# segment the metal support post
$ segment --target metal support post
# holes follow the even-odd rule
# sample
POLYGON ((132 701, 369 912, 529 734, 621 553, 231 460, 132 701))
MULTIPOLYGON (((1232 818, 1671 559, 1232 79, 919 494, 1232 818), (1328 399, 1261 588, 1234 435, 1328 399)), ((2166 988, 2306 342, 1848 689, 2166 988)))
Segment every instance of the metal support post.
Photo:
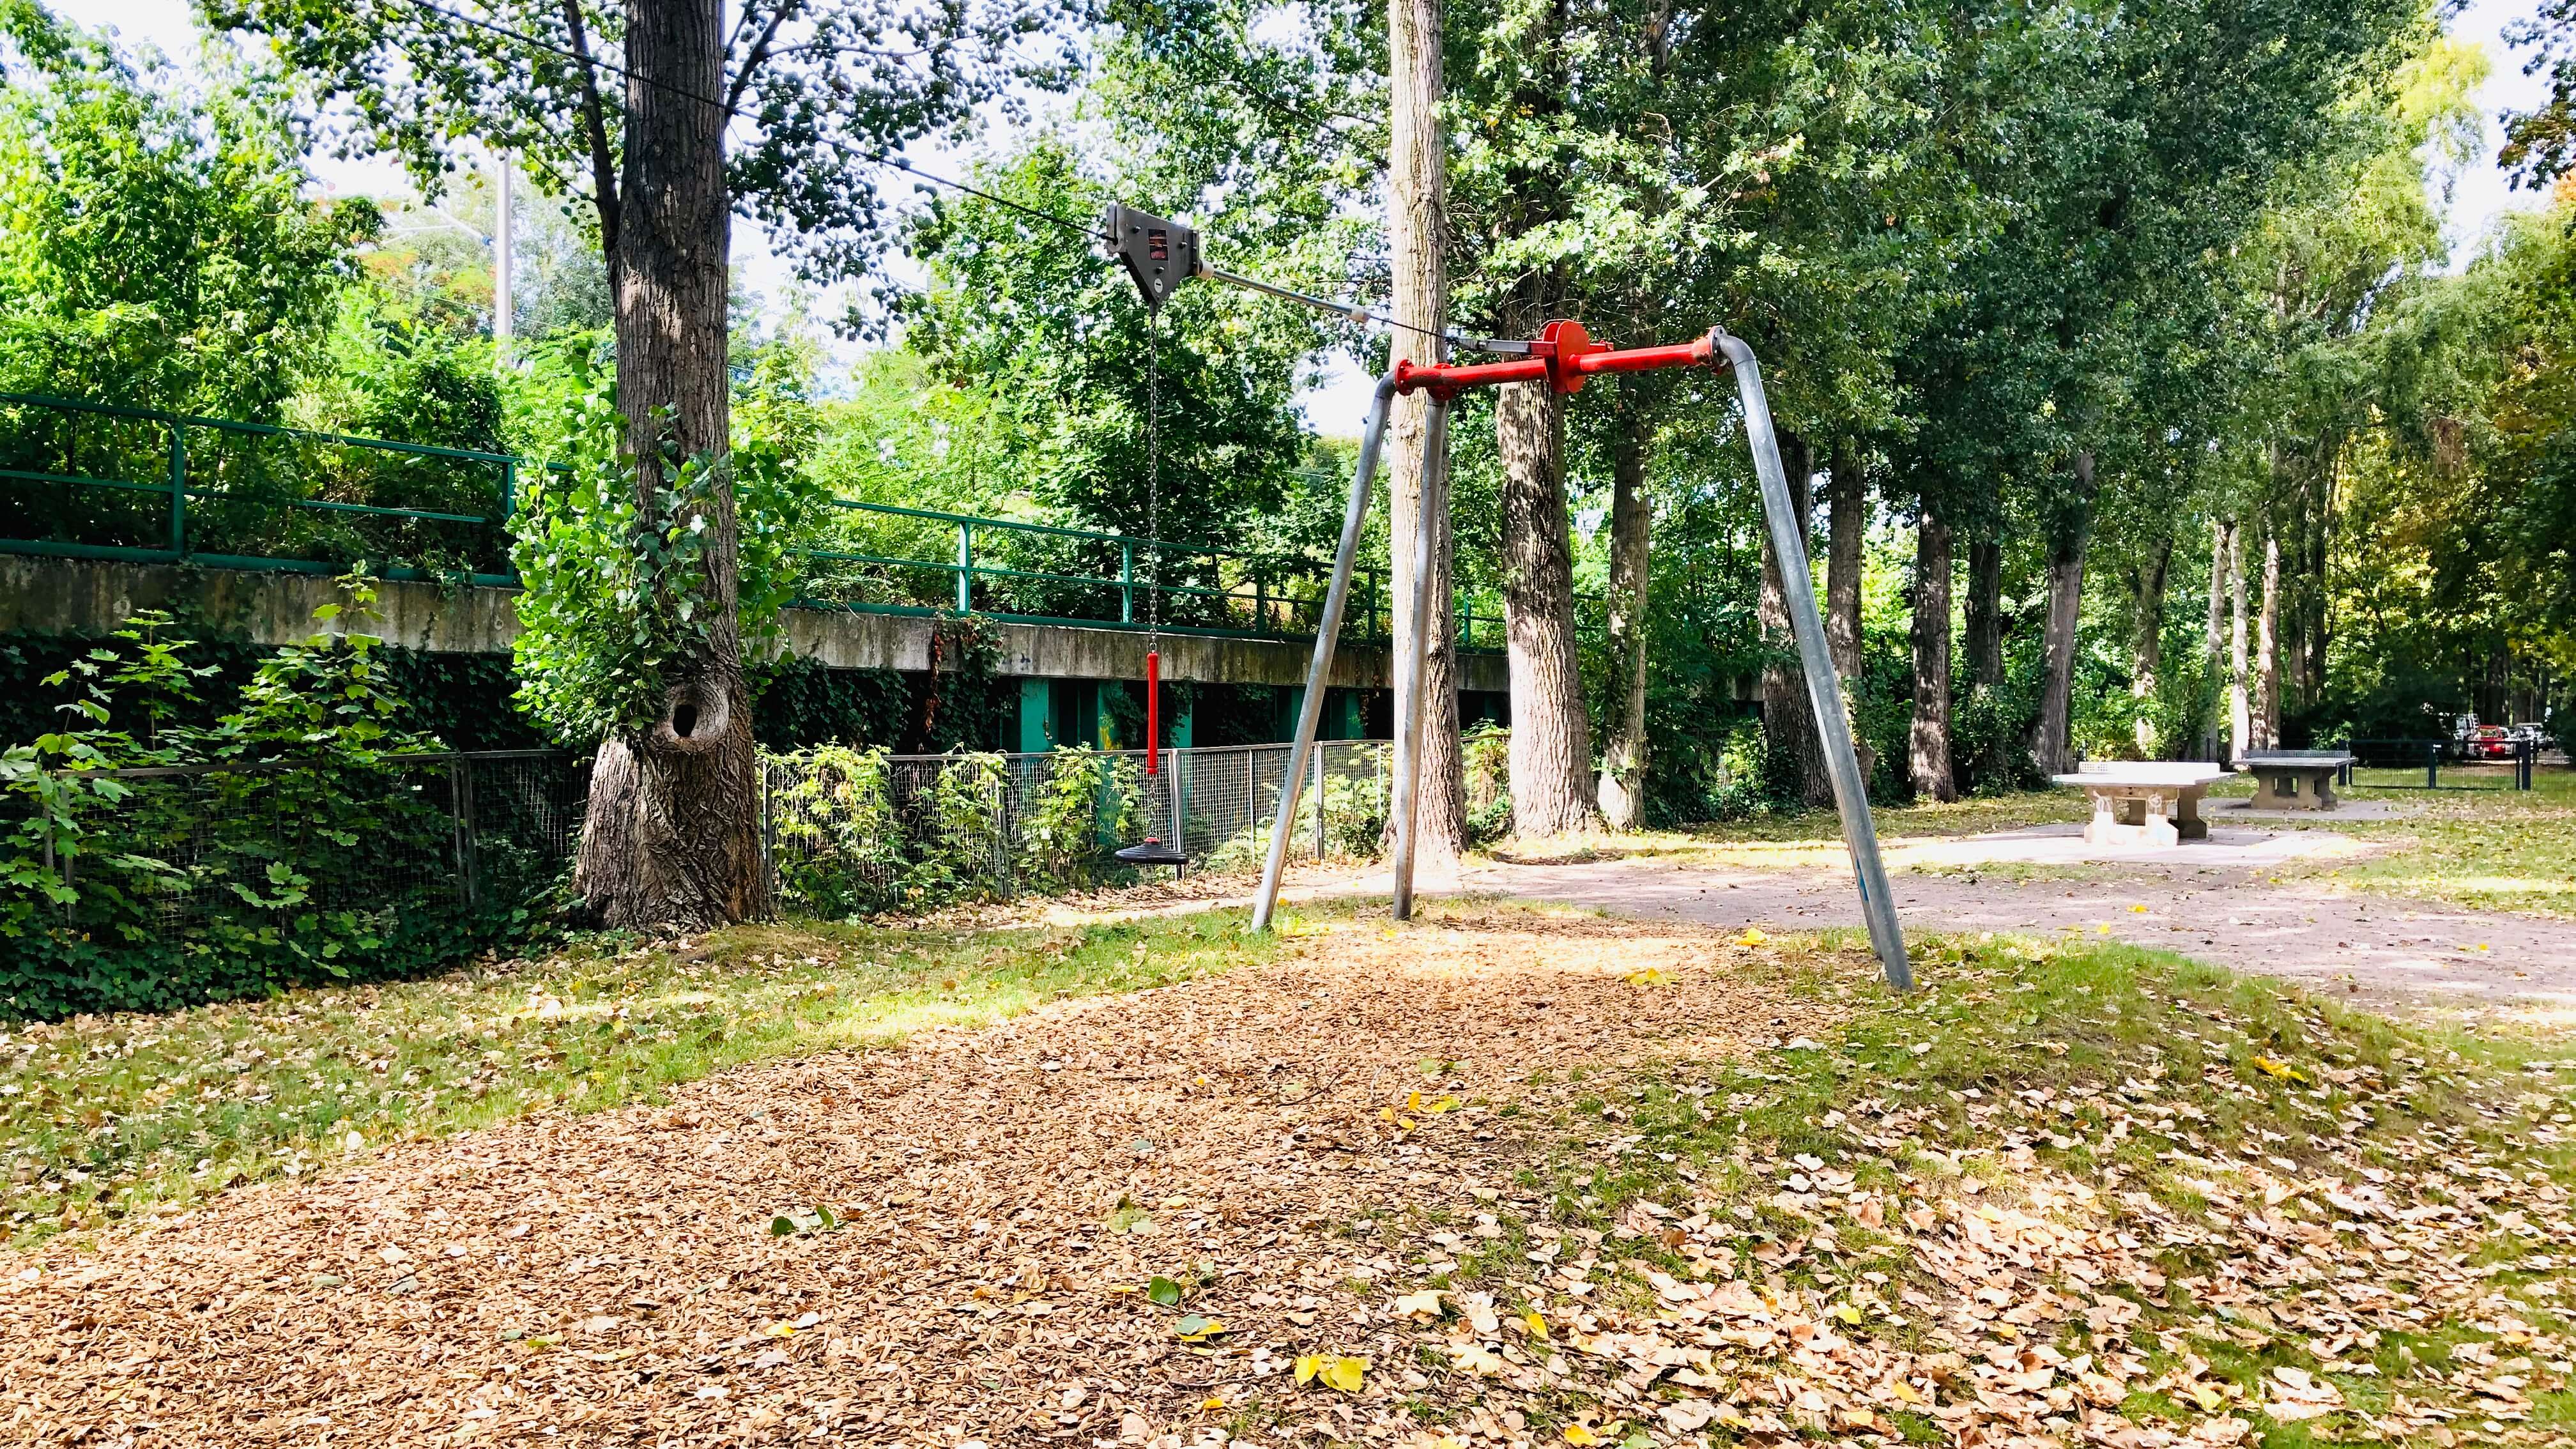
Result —
MULTIPOLYGON (((1391 372, 1379 379, 1365 429, 1330 583, 1319 620, 1306 689, 1272 827, 1261 886, 1250 924, 1254 931, 1268 930, 1275 910, 1305 760, 1318 733, 1341 618, 1347 603, 1354 562, 1366 524, 1373 479, 1394 396, 1395 378, 1391 372)), ((1247 810, 1257 810, 1257 803, 1247 791, 1247 810)))
POLYGON ((2427 741, 2426 746, 2426 788, 2430 790, 2438 788, 2438 770, 2441 748, 2440 741, 2427 741))
POLYGON ((1716 330, 1710 337, 1735 374, 1766 516, 1799 651, 1803 673, 1861 895, 1863 915, 1889 985, 1900 991, 1912 988, 1910 964, 1875 835, 1867 797, 1822 622, 1814 597, 1811 571, 1754 353, 1741 340, 1716 330))
POLYGON ((1121 582, 1122 596, 1121 623, 1132 624, 1135 618, 1134 601, 1134 546, 1131 542, 1121 544, 1122 562, 1121 582))
POLYGON ((170 507, 169 512, 170 548, 173 553, 184 557, 187 553, 187 463, 183 424, 174 420, 171 425, 170 444, 170 507))
POLYGON ((1433 394, 1426 408, 1421 476, 1425 482, 1414 549, 1411 609, 1408 634, 1397 646, 1395 675, 1397 752, 1391 806, 1396 835, 1391 859, 1393 918, 1409 921, 1413 908, 1413 877, 1418 845, 1418 800, 1426 709, 1427 657, 1435 603, 1430 594, 1438 534, 1446 507, 1445 491, 1435 485, 1445 453, 1448 415, 1447 400, 1433 394))
POLYGON ((962 614, 972 612, 972 584, 974 572, 972 524, 962 521, 958 524, 956 595, 956 610, 962 614))
POLYGON ((1320 865, 1326 857, 1327 831, 1325 813, 1326 801, 1325 788, 1324 749, 1319 745, 1313 752, 1313 786, 1317 800, 1317 817, 1314 832, 1316 859, 1320 865))

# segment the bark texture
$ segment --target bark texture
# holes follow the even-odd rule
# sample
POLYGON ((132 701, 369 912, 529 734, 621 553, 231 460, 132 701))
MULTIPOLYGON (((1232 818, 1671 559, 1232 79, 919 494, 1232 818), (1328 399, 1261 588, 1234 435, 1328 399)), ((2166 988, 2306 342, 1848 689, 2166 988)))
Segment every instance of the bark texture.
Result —
MULTIPOLYGON (((2204 641, 2204 681, 2218 682, 2223 665, 2225 581, 2229 566, 2230 532, 2225 521, 2213 518, 2211 561, 2204 641)), ((2209 695, 2203 735, 2202 758, 2221 759, 2219 738, 2223 725, 2224 691, 2214 691, 2209 695)))
POLYGON ((2230 760, 2240 758, 2252 746, 2250 701, 2248 692, 2247 609, 2244 554, 2239 526, 2232 521, 2227 526, 2229 560, 2227 581, 2231 600, 2230 651, 2228 694, 2230 730, 2229 739, 2230 760))
POLYGON ((1577 668, 1570 529, 1564 482, 1563 399, 1542 382, 1503 387, 1495 400, 1497 440, 1504 467, 1502 495, 1502 574, 1513 719, 1510 742, 1510 785, 1516 835, 1540 838, 1587 831, 1600 825, 1591 770, 1588 718, 1577 668))
POLYGON ((2282 575, 2278 529, 2266 529, 2262 601, 2258 629, 2258 664, 2259 698, 2251 735, 2261 748, 2275 748, 2279 743, 2282 699, 2281 656, 2279 636, 2282 575))
POLYGON ((1835 444, 1830 463, 1827 501, 1829 534, 1826 597, 1826 627, 1831 656, 1848 695, 1862 673, 1861 596, 1868 505, 1866 472, 1856 443, 1846 437, 1835 444))
POLYGON ((1911 639, 1913 652, 1914 707, 1909 740, 1910 772, 1917 793, 1927 798, 1946 802, 1957 798, 1951 746, 1951 578, 1953 559, 1951 533, 1926 497, 1917 531, 1917 548, 1913 586, 1911 639))
POLYGON ((2000 686, 2004 678, 2003 649, 2005 622, 2001 598, 2003 550, 2000 538, 1978 537, 1969 541, 1966 597, 1964 601, 1965 651, 1971 685, 2000 686))
MULTIPOLYGON (((1767 526, 1762 536, 1763 579, 1756 610, 1767 657, 1761 678, 1764 726, 1771 748, 1792 760, 1799 798, 1811 807, 1833 804, 1832 787, 1796 647, 1780 565, 1767 526)), ((1785 434, 1779 444, 1802 545, 1811 535, 1812 446, 1799 435, 1785 434)))
POLYGON ((1828 554, 1825 609, 1828 643, 1851 728, 1863 783, 1874 781, 1877 762, 1874 750, 1860 730, 1860 692, 1863 674, 1861 602, 1868 505, 1866 468, 1857 442, 1847 437, 1836 441, 1828 467, 1828 554))
MULTIPOLYGON (((1427 509, 1438 530, 1434 551, 1419 799, 1415 808, 1417 865, 1438 868, 1456 863, 1466 845, 1464 764, 1457 722, 1457 672, 1451 530, 1445 456, 1423 467, 1422 444, 1431 402, 1419 395, 1397 399, 1389 431, 1389 467, 1394 621, 1399 638, 1410 628, 1414 528, 1427 509)), ((1393 318, 1435 332, 1447 312, 1445 143, 1441 124, 1443 15, 1440 0, 1389 0, 1390 94, 1389 235, 1393 318)), ((1444 361, 1439 342, 1418 332, 1393 328, 1389 366, 1405 358, 1428 364, 1444 361)))
MULTIPOLYGON (((667 481, 663 456, 723 455, 728 439, 727 300, 730 201, 724 172, 723 117, 705 98, 720 94, 725 33, 717 0, 680 0, 633 9, 625 36, 624 154, 616 208, 617 385, 642 508, 667 481)), ((703 493, 707 637, 671 670, 660 718, 649 729, 604 741, 594 767, 574 887, 603 924, 622 928, 667 923, 702 926, 762 915, 769 905, 757 825, 757 778, 739 631, 735 502, 728 483, 703 493)))
POLYGON ((1645 493, 1645 474, 1651 454, 1653 421, 1645 409, 1627 409, 1612 445, 1613 500, 1611 514, 1609 610, 1610 657, 1625 675, 1598 782, 1599 803, 1605 822, 1614 829, 1634 830, 1642 823, 1644 783, 1650 755, 1646 734, 1647 666, 1646 615, 1648 597, 1651 509, 1645 493))
MULTIPOLYGON (((2131 575, 2133 602, 2132 697, 2142 702, 2152 700, 2157 693, 2161 663, 2161 623, 2173 544, 2171 537, 2157 539, 2147 558, 2131 575)), ((2162 745, 2150 720, 2142 713, 2135 723, 2134 740, 2142 756, 2152 759, 2162 752, 2162 745)))
POLYGON ((2044 673, 2039 719, 2033 735, 2033 758, 2042 776, 2072 772, 2076 763, 2071 738, 2072 676, 2084 573, 2089 543, 2095 475, 2093 454, 2088 449, 2075 456, 2073 487, 2064 504, 2050 543, 2047 571, 2048 601, 2043 641, 2044 673))

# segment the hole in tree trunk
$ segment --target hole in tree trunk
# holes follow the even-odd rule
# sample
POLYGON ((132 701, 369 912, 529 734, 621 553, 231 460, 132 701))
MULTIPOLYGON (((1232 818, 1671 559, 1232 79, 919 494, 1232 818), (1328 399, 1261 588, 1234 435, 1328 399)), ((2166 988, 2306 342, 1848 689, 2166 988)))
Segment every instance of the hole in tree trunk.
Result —
POLYGON ((677 738, 686 739, 693 734, 699 715, 695 703, 683 701, 675 706, 672 714, 671 727, 673 733, 677 738))

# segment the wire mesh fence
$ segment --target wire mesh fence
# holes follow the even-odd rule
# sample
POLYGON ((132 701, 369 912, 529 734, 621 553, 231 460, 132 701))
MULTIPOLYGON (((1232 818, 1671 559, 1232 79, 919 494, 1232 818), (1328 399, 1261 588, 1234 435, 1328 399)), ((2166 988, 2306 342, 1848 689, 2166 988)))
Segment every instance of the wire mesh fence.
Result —
POLYGON ((551 911, 578 836, 587 767, 558 751, 508 751, 210 764, 70 772, 59 789, 14 789, 0 795, 1 882, 0 1015, 54 1015, 76 1010, 157 1009, 335 979, 383 978, 439 967, 515 938, 551 911))
MULTIPOLYGON (((38 872, 61 887, 23 896, 0 974, 0 1015, 163 1007, 335 979, 381 978, 442 967, 524 934, 564 896, 586 806, 587 761, 555 751, 492 751, 82 772, 111 790, 0 794, 0 830, 10 841, 44 842, 38 872)), ((763 758, 762 825, 775 898, 784 912, 844 916, 1134 880, 1114 851, 1152 836, 1183 853, 1189 870, 1244 871, 1262 862, 1292 747, 1282 744, 1166 750, 1160 772, 1145 775, 1141 751, 891 757, 880 750, 829 749, 763 758)), ((1390 755, 1383 741, 1340 741, 1317 746, 1288 843, 1293 861, 1373 857, 1386 821, 1390 755)))
POLYGON ((263 910, 378 912, 396 903, 415 902, 474 911, 542 892, 571 858, 586 794, 586 768, 559 751, 504 751, 381 756, 372 762, 329 760, 176 766, 85 772, 120 785, 118 798, 78 821, 83 848, 48 864, 76 894, 65 910, 76 925, 85 913, 127 912, 176 930, 263 910))
MULTIPOLYGON (((912 756, 834 749, 765 757, 764 828, 782 906, 834 915, 1104 882, 1120 877, 1113 851, 1151 837, 1187 855, 1190 869, 1241 870, 1260 863, 1292 747, 1281 744, 1165 750, 1160 773, 1145 775, 1142 751, 912 756)), ((1387 816, 1388 752, 1383 741, 1337 741, 1318 744, 1290 840, 1293 860, 1373 856, 1387 816)))

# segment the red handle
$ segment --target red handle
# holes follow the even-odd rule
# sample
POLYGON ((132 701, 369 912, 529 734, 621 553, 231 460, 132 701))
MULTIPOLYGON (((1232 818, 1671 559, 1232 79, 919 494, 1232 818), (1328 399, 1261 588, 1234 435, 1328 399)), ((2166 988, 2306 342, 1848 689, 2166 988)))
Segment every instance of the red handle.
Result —
POLYGON ((1159 773, 1159 651, 1149 651, 1146 660, 1147 699, 1146 704, 1146 749, 1145 772, 1150 777, 1159 773))
POLYGON ((1719 365, 1719 360, 1708 335, 1683 344, 1616 351, 1591 340, 1579 323, 1551 321, 1532 345, 1532 355, 1523 360, 1469 365, 1423 366, 1404 360, 1396 369, 1397 392, 1427 391, 1445 400, 1468 388, 1546 380, 1557 393, 1572 394, 1593 375, 1719 365))

